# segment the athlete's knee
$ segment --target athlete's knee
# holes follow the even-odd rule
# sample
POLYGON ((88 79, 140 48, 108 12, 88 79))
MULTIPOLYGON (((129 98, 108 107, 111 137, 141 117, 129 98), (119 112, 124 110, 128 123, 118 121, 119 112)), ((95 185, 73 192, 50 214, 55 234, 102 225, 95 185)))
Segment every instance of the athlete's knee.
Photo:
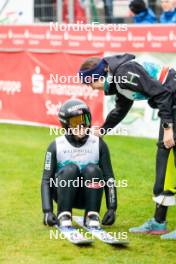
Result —
POLYGON ((83 173, 85 177, 91 179, 89 178, 94 178, 103 179, 102 172, 98 165, 90 163, 82 170, 82 174, 83 173))
POLYGON ((65 177, 70 179, 78 177, 80 172, 79 167, 75 164, 68 164, 66 165, 59 170, 57 176, 60 176, 65 177))
POLYGON ((86 173, 94 173, 102 171, 101 170, 98 165, 91 163, 90 163, 84 167, 83 172, 86 173))

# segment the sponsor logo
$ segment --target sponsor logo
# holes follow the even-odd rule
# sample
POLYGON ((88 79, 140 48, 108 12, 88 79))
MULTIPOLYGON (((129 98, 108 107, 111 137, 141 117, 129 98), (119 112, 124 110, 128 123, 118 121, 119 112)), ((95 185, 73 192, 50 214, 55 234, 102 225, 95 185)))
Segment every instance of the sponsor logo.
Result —
POLYGON ((78 104, 80 105, 76 105, 72 107, 68 108, 68 112, 72 112, 82 108, 87 108, 87 106, 83 104, 78 104))
POLYGON ((128 76, 130 77, 129 81, 127 78, 126 82, 132 85, 137 86, 139 85, 133 81, 135 80, 133 79, 140 78, 140 75, 137 74, 132 72, 128 71, 128 76))
POLYGON ((51 152, 47 152, 46 154, 45 163, 45 170, 49 171, 51 168, 51 156, 52 156, 51 152))
POLYGON ((89 153, 93 153, 92 149, 64 149, 63 152, 64 154, 68 154, 69 152, 69 154, 78 153, 88 154, 89 153))
MULTIPOLYGON (((31 78, 32 86, 32 90, 34 94, 42 94, 46 92, 46 94, 51 95, 65 96, 74 97, 84 97, 84 99, 91 99, 95 98, 99 96, 99 92, 98 90, 94 90, 89 86, 84 85, 80 85, 79 75, 71 76, 61 76, 57 74, 56 75, 56 76, 50 74, 50 79, 45 80, 45 76, 41 73, 41 68, 37 65, 35 69, 34 73, 31 78)), ((47 109, 51 109, 50 105, 54 103, 47 101, 46 101, 45 105, 47 109)), ((59 113, 53 114, 53 111, 49 111, 51 115, 56 115, 59 113)), ((70 109, 70 111, 74 111, 74 109, 70 109)), ((53 106, 52 109, 54 108, 53 106)))
POLYGON ((0 92, 4 92, 8 94, 6 95, 14 95, 16 93, 20 93, 21 91, 22 85, 20 81, 14 81, 6 80, 8 81, 0 80, 0 92))
POLYGON ((35 67, 35 72, 32 76, 32 89, 33 93, 38 94, 42 94, 44 91, 44 77, 41 73, 40 67, 38 66, 35 67))
POLYGON ((77 84, 77 86, 74 82, 74 84, 67 82, 64 84, 58 84, 53 82, 49 80, 47 80, 46 83, 46 94, 48 94, 62 96, 62 95, 72 97, 82 97, 85 99, 96 99, 99 95, 99 90, 93 90, 90 86, 77 84))
POLYGON ((47 115, 57 116, 59 111, 62 104, 61 102, 57 103, 56 104, 51 101, 52 100, 48 100, 45 102, 45 106, 47 110, 46 114, 47 112, 47 115))

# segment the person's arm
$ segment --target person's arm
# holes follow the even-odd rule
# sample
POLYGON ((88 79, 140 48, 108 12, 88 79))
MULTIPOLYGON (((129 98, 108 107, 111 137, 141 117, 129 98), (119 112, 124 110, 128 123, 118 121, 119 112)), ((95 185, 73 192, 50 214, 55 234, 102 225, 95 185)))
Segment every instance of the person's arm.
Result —
POLYGON ((161 81, 156 80, 151 77, 150 76, 141 65, 135 62, 129 62, 122 65, 119 67, 117 74, 119 76, 126 76, 127 80, 127 82, 119 84, 122 89, 128 89, 132 91, 135 91, 140 92, 147 96, 149 99, 149 103, 152 102, 155 107, 159 109, 159 115, 161 118, 163 123, 164 122, 171 123, 173 122, 172 115, 172 107, 173 103, 172 92, 163 86, 160 82, 161 81))
POLYGON ((42 206, 43 213, 53 212, 53 203, 51 195, 50 180, 52 178, 54 178, 54 175, 56 171, 56 167, 57 163, 56 158, 56 144, 54 140, 49 146, 47 150, 45 155, 45 159, 43 173, 41 187, 42 206))
POLYGON ((127 114, 131 108, 133 104, 133 102, 134 101, 130 100, 122 95, 118 94, 118 96, 116 98, 116 107, 108 114, 104 123, 101 127, 105 129, 106 132, 108 128, 112 129, 113 128, 121 122, 127 114))
POLYGON ((111 162, 109 150, 105 142, 100 138, 99 145, 99 152, 100 154, 99 165, 102 171, 105 183, 106 183, 104 188, 105 190, 106 201, 106 205, 108 210, 105 214, 102 223, 105 225, 110 225, 114 223, 115 221, 115 212, 117 208, 117 193, 115 185, 115 180, 111 162))
MULTIPOLYGON (((159 81, 152 78, 145 70, 141 65, 135 62, 128 62, 121 66, 118 70, 118 75, 123 76, 127 75, 127 82, 125 83, 120 83, 120 87, 126 89, 128 89, 134 91, 138 91, 149 97, 149 103, 151 106, 159 109, 159 116, 161 119, 162 123, 169 123, 173 126, 172 108, 173 106, 173 96, 172 91, 163 86, 159 81)), ((164 134, 163 141, 166 148, 171 148, 175 145, 173 127, 170 127, 171 128, 164 129, 164 134)))

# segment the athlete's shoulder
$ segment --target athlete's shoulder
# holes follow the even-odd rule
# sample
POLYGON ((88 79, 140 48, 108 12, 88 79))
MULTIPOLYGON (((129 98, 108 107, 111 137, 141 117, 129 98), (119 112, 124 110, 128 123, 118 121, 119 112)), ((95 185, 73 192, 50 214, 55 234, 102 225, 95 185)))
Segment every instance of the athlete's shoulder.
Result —
POLYGON ((49 145, 47 151, 54 152, 56 148, 56 142, 54 139, 49 145))

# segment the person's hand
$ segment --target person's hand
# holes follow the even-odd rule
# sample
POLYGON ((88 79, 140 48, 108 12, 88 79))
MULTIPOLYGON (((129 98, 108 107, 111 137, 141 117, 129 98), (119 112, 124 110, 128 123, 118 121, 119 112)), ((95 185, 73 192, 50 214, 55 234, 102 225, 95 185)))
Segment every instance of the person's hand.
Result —
POLYGON ((174 135, 173 128, 166 128, 168 129, 164 129, 164 136, 163 140, 164 146, 168 149, 173 148, 171 147, 175 146, 174 135))
POLYGON ((111 209, 109 209, 105 214, 103 218, 102 223, 104 225, 112 225, 115 221, 116 217, 116 213, 115 210, 111 209))
POLYGON ((54 225, 58 224, 58 222, 57 218, 55 214, 51 212, 46 213, 44 214, 44 218, 43 221, 44 225, 54 226, 54 225))

